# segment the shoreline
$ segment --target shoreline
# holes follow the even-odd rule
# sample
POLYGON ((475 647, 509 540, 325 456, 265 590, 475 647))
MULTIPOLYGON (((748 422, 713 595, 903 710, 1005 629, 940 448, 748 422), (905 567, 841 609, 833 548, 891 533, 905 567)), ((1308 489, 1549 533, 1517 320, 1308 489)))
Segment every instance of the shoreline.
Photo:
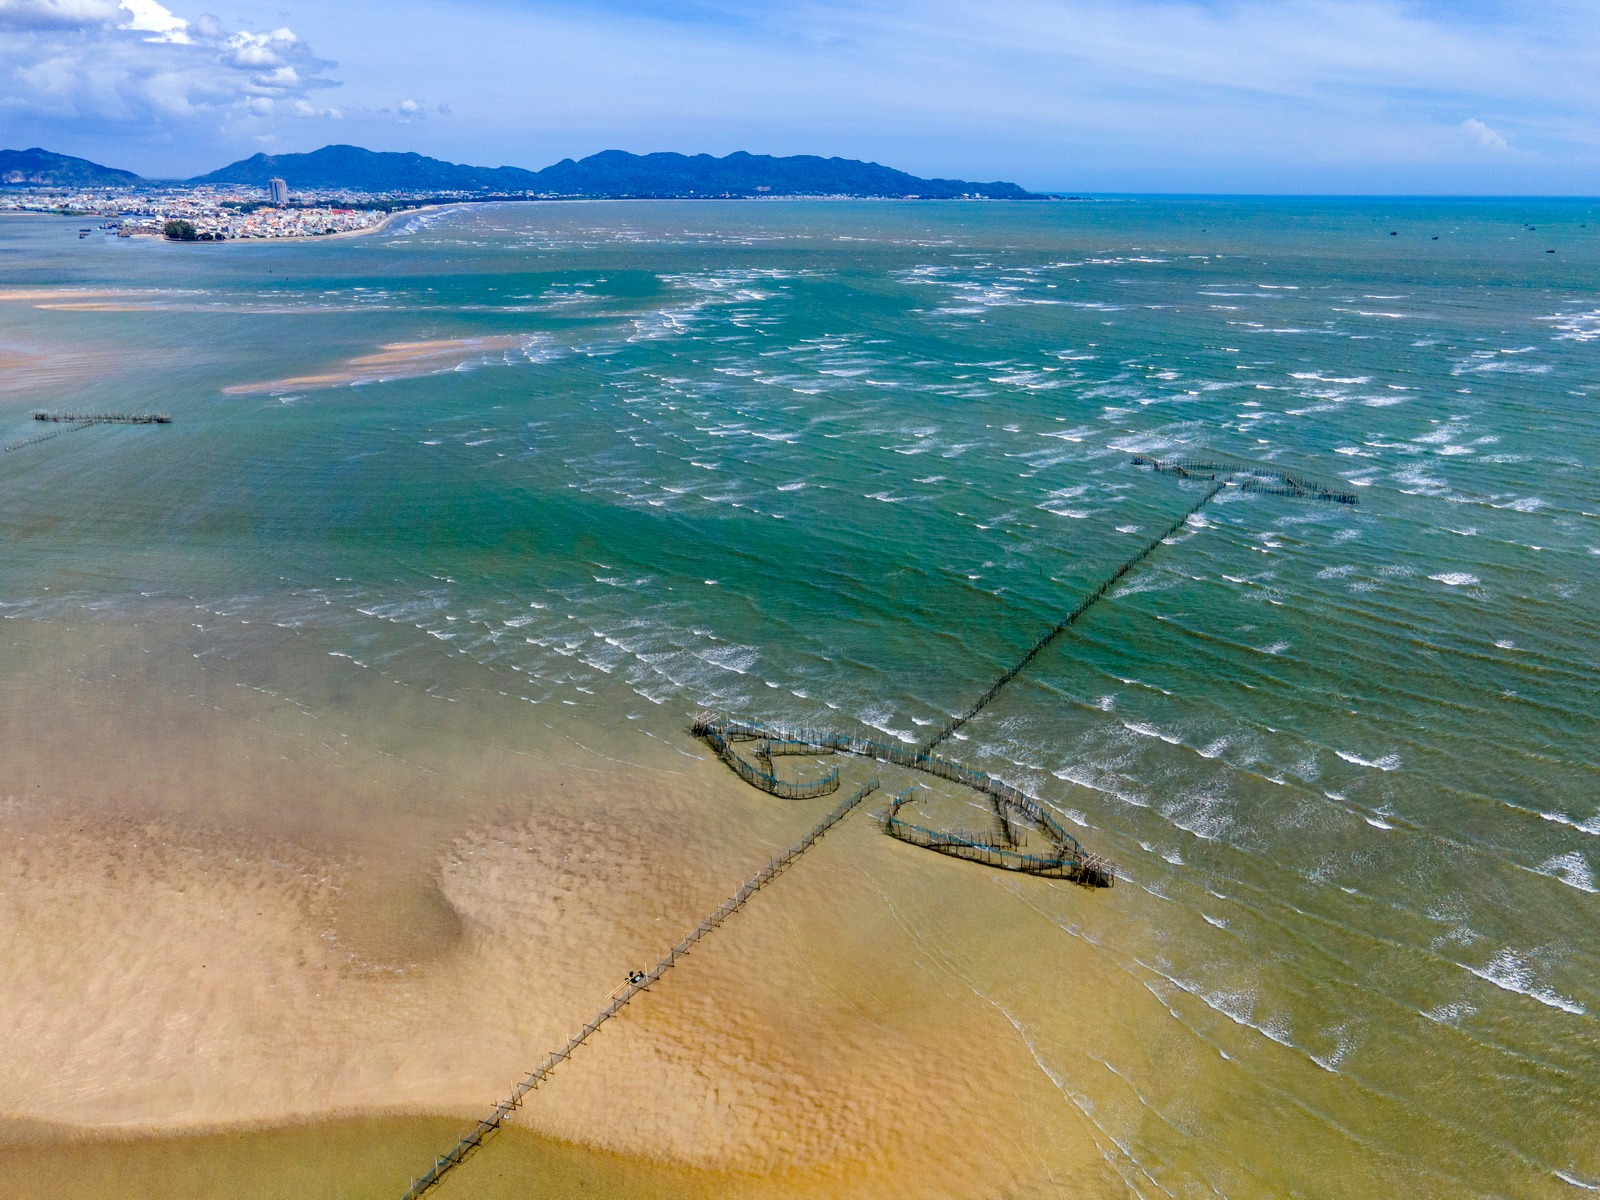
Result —
POLYGON ((329 234, 295 238, 259 239, 229 239, 232 240, 279 241, 291 242, 296 241, 325 241, 363 237, 382 232, 399 219, 431 212, 442 211, 462 206, 458 203, 428 205, 396 211, 388 214, 375 224, 361 229, 344 231, 329 234))

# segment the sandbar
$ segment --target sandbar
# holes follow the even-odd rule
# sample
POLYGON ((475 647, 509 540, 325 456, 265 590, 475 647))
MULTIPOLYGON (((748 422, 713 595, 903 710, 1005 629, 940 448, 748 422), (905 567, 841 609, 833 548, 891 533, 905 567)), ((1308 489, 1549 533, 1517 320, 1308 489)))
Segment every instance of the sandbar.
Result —
POLYGON ((430 340, 387 344, 375 353, 350 358, 338 370, 232 386, 224 389, 225 393, 237 395, 274 393, 292 390, 328 388, 389 379, 416 377, 451 369, 486 353, 516 349, 529 341, 528 335, 514 334, 430 340))

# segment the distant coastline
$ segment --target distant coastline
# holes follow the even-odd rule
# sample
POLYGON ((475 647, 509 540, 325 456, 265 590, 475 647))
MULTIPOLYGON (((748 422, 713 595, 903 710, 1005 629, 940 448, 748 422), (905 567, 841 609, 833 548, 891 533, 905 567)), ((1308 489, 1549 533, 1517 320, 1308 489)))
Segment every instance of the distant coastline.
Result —
MULTIPOLYGON (((220 241, 293 240, 360 236, 389 228, 395 216, 458 204, 547 200, 677 200, 796 199, 821 200, 1050 200, 1055 196, 1030 192, 1012 182, 920 177, 873 162, 811 155, 779 157, 738 152, 722 156, 604 151, 579 160, 565 159, 541 170, 463 165, 412 153, 376 152, 355 146, 330 145, 309 153, 259 154, 187 180, 160 181, 39 148, 0 151, 0 212, 28 211, 95 220, 101 232, 213 244, 220 241)), ((79 238, 87 238, 95 229, 80 228, 79 238)))
POLYGON ((614 198, 722 198, 776 196, 832 196, 949 199, 966 198, 1045 199, 1013 182, 922 177, 874 162, 812 155, 776 156, 737 152, 721 157, 667 153, 634 154, 610 149, 579 160, 566 159, 538 171, 508 166, 490 168, 454 163, 414 153, 377 152, 350 145, 330 145, 309 153, 258 154, 190 179, 152 179, 38 148, 24 151, 0 150, 0 180, 11 186, 128 192, 227 189, 282 203, 284 194, 330 193, 392 199, 425 197, 614 198))

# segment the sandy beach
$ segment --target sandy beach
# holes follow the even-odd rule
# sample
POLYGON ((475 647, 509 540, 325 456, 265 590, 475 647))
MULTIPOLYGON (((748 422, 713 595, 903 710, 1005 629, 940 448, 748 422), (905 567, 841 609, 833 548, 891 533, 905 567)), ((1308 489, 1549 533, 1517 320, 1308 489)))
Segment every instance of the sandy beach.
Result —
POLYGON ((400 210, 389 214, 373 225, 362 229, 345 231, 326 235, 316 240, 345 239, 360 237, 385 231, 396 221, 402 218, 459 207, 455 204, 435 204, 400 210))

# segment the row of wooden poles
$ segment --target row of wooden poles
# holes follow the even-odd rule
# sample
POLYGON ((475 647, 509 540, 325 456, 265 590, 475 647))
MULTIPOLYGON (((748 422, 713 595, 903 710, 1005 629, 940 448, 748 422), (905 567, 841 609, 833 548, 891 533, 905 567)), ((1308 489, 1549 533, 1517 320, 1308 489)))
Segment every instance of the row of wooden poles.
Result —
POLYGON ((171 415, 151 413, 107 413, 91 414, 55 413, 44 411, 36 411, 32 414, 34 421, 60 423, 111 424, 169 424, 173 421, 171 415))
POLYGON ((7 453, 72 432, 100 424, 170 424, 173 418, 163 414, 79 414, 36 411, 32 414, 34 421, 50 423, 59 427, 37 435, 17 440, 0 447, 0 453, 7 453))
POLYGON ((7 453, 57 437, 89 426, 91 422, 81 423, 52 429, 47 432, 12 442, 0 447, 0 453, 7 453))
POLYGON ((695 944, 725 922, 758 892, 880 787, 875 779, 860 786, 807 833, 803 838, 775 857, 697 925, 649 970, 635 973, 585 1025, 513 1087, 509 1095, 469 1131, 420 1178, 413 1181, 402 1200, 416 1200, 437 1185, 450 1172, 494 1136, 531 1091, 549 1078, 552 1072, 632 1000, 655 983, 693 948, 695 944))
POLYGON ((978 714, 1042 652, 1069 629, 1092 607, 1102 599, 1135 567, 1145 560, 1163 543, 1181 529, 1188 520, 1220 492, 1226 484, 1218 482, 1157 537, 1124 562, 1080 602, 1074 609, 1030 646, 1019 659, 997 678, 991 686, 973 703, 960 713, 952 716, 940 730, 923 744, 922 749, 930 750, 949 738, 978 714))

